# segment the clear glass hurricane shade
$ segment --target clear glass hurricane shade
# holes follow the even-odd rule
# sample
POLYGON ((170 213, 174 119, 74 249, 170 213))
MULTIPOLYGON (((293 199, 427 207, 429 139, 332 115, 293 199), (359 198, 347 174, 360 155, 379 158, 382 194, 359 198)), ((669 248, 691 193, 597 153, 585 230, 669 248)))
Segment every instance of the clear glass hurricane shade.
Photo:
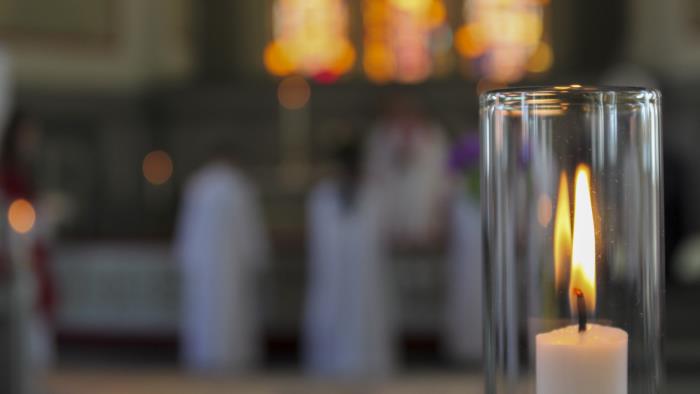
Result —
POLYGON ((482 211, 485 271, 485 364, 487 393, 555 393, 568 385, 572 386, 559 394, 585 393, 660 393, 662 380, 661 337, 663 294, 662 161, 660 119, 660 94, 653 89, 569 86, 498 90, 485 93, 480 98, 482 145, 482 211), (627 335, 617 354, 604 343, 593 344, 594 339, 606 342, 606 332, 595 338, 591 327, 616 327, 627 335), (567 339, 555 339, 551 349, 546 349, 548 334, 569 325, 575 342, 567 345, 567 339), (601 354, 586 354, 588 345, 601 354))

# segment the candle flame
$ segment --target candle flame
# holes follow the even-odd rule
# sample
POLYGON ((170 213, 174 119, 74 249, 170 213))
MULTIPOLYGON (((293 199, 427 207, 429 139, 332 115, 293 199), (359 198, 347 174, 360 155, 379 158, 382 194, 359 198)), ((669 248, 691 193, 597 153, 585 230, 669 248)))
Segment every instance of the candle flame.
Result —
POLYGON ((573 289, 578 289, 584 294, 587 310, 591 313, 595 311, 596 300, 595 233, 593 210, 590 188, 590 169, 585 165, 581 164, 577 167, 575 181, 574 220, 573 225, 573 235, 569 292, 571 311, 575 314, 577 301, 573 289))
POLYGON ((565 172, 562 171, 560 178, 554 227, 554 249, 555 287, 558 291, 565 282, 565 277, 571 257, 571 245, 572 241, 571 226, 571 216, 570 201, 568 187, 568 179, 565 172))

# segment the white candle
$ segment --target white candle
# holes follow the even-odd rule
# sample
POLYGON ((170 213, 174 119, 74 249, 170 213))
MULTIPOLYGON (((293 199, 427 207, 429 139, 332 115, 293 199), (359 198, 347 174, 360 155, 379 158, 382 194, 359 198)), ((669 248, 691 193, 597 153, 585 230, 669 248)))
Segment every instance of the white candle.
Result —
POLYGON ((579 333, 577 325, 573 325, 536 335, 536 394, 627 394, 627 372, 628 334, 622 329, 588 323, 586 331, 579 333))

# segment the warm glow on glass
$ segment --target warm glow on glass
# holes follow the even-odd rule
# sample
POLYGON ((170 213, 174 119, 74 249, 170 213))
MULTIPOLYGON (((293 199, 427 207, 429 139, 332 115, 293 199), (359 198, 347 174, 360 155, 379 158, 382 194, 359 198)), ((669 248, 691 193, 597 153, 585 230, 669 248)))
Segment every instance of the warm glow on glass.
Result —
POLYGON ((296 73, 315 78, 322 82, 331 82, 349 71, 355 63, 356 52, 349 39, 348 30, 348 9, 344 0, 276 0, 274 4, 273 22, 274 26, 274 37, 265 49, 263 56, 264 65, 271 74, 278 76, 286 76, 296 73))
POLYGON ((161 150, 156 150, 149 153, 144 157, 142 167, 144 178, 150 183, 154 185, 159 185, 163 184, 169 180, 173 171, 173 163, 168 153, 161 150))
POLYGON ((554 228, 554 250, 555 286, 556 290, 561 289, 566 280, 566 274, 569 263, 570 265, 572 240, 571 227, 571 212, 568 185, 568 179, 565 173, 561 172, 555 217, 554 228))
POLYGON ((595 312, 596 298, 596 252, 595 229, 590 184, 590 170, 586 165, 580 164, 576 170, 572 250, 571 267, 569 290, 570 303, 572 312, 576 312, 576 297, 573 293, 573 289, 580 289, 583 293, 588 311, 595 312))
POLYGON ((537 208, 537 219, 541 226, 546 227, 548 226, 551 220, 552 214, 552 202, 550 197, 546 194, 542 194, 538 199, 537 208))
POLYGON ((287 109, 293 110, 302 108, 308 103, 311 93, 309 83, 302 77, 298 76, 286 77, 281 81, 278 87, 278 98, 280 105, 287 109))
POLYGON ((17 199, 12 202, 8 210, 8 221, 12 229, 17 233, 24 234, 32 230, 36 219, 36 214, 34 208, 30 202, 24 199, 17 199))

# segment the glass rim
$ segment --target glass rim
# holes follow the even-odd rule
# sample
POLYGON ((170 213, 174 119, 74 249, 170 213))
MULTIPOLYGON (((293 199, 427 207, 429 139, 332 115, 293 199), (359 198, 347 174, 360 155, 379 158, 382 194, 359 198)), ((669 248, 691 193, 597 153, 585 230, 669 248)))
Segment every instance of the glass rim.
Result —
POLYGON ((486 91, 480 95, 480 105, 484 107, 494 105, 505 105, 512 108, 525 106, 546 107, 582 103, 589 103, 593 101, 610 104, 635 103, 651 103, 658 102, 661 97, 660 91, 656 89, 636 86, 615 86, 570 84, 572 85, 557 85, 525 86, 505 88, 486 91))

